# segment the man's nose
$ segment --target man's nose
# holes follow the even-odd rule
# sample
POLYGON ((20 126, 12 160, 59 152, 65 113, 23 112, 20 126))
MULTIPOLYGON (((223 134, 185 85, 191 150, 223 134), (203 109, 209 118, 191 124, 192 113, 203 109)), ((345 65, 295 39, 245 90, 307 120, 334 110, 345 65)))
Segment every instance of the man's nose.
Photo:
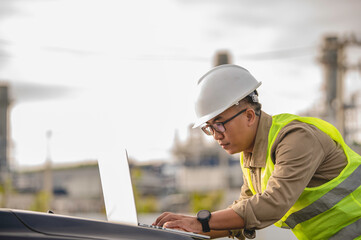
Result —
POLYGON ((224 134, 216 131, 214 130, 213 134, 213 138, 216 140, 220 140, 224 138, 224 134))

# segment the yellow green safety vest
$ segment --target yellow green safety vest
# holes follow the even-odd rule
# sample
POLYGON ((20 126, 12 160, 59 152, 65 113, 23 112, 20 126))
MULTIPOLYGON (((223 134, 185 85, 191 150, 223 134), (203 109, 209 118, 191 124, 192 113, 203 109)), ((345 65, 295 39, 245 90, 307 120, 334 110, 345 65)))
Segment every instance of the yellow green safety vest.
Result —
MULTIPOLYGON (((341 173, 334 179, 320 186, 309 188, 305 188, 301 195, 295 203, 283 217, 275 225, 279 227, 285 227, 291 229, 298 239, 330 239, 334 240, 339 239, 361 239, 361 156, 356 153, 347 146, 338 130, 329 123, 317 118, 307 117, 301 117, 289 114, 281 114, 272 117, 272 125, 269 132, 266 165, 261 171, 261 180, 262 192, 266 190, 267 183, 274 169, 274 164, 271 158, 270 153, 271 148, 280 130, 286 125, 292 121, 296 120, 313 125, 330 136, 335 141, 341 145, 347 158, 348 163, 341 173)), ((252 183, 250 169, 243 166, 243 152, 241 155, 241 164, 242 170, 248 182, 249 187, 253 194, 257 194, 252 183)))

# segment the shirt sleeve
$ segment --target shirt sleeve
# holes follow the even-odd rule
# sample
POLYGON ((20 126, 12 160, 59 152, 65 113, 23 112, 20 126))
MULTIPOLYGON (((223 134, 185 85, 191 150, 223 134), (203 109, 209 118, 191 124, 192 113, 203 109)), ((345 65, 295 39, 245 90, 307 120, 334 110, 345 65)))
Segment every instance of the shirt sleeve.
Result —
POLYGON ((247 181, 247 180, 243 175, 243 183, 241 187, 241 191, 239 199, 234 201, 229 207, 230 209, 233 205, 237 204, 237 203, 247 199, 251 198, 253 195, 250 189, 249 188, 247 181))
POLYGON ((302 123, 301 127, 284 127, 279 134, 272 148, 271 153, 275 162, 275 168, 269 180, 265 192, 257 194, 248 199, 236 202, 232 205, 232 209, 240 215, 245 220, 245 228, 250 229, 261 229, 270 225, 280 220, 283 216, 293 205, 299 197, 310 181, 316 170, 323 161, 325 154, 322 145, 313 130, 302 123))
MULTIPOLYGON (((237 203, 248 199, 252 197, 253 195, 250 189, 249 189, 247 180, 243 175, 243 183, 241 189, 241 193, 239 199, 234 201, 229 207, 230 208, 232 208, 232 206, 237 204, 237 203)), ((234 230, 229 230, 229 234, 230 232, 229 238, 236 238, 240 240, 244 240, 245 238, 242 231, 244 230, 242 229, 238 229, 234 230)))

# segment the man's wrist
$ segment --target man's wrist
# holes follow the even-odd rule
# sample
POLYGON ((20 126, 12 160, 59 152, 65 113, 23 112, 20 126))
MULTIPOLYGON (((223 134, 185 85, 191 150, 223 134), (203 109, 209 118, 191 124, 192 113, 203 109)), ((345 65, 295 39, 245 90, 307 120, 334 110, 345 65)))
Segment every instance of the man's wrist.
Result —
POLYGON ((210 232, 210 230, 209 221, 211 217, 211 213, 207 210, 202 210, 197 213, 197 220, 201 223, 202 227, 202 231, 205 232, 210 232))

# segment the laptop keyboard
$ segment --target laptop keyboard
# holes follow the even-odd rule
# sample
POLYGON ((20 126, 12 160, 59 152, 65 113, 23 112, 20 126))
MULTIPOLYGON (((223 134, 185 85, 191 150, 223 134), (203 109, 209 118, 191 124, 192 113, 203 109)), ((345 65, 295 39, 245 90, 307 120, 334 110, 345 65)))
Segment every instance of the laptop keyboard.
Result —
POLYGON ((152 228, 157 229, 167 230, 169 229, 159 226, 146 224, 140 223, 138 223, 139 226, 144 227, 152 228))

